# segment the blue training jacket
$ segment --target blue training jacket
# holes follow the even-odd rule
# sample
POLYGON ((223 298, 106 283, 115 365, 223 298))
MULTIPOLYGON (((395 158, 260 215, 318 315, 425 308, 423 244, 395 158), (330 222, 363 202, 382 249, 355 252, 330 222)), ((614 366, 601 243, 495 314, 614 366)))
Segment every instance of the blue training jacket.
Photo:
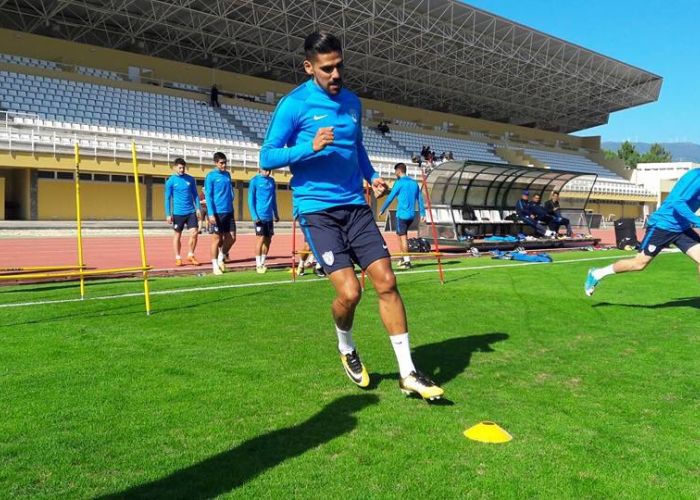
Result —
POLYGON ((372 167, 362 141, 362 131, 361 124, 362 110, 359 97, 344 88, 335 96, 328 94, 311 79, 293 90, 279 102, 270 123, 260 154, 260 166, 268 170, 289 166, 293 175, 290 183, 293 193, 295 215, 316 212, 343 205, 366 205, 363 189, 363 179, 370 182, 378 176, 372 167), (313 151, 313 140, 319 128, 334 126, 334 142, 318 152, 313 151))
POLYGON ((253 221, 259 220, 266 221, 271 221, 275 218, 279 218, 278 213, 276 199, 276 185, 274 179, 270 176, 265 176, 258 174, 252 178, 249 184, 248 199, 249 210, 253 221))
POLYGON ((227 171, 220 171, 217 167, 206 175, 204 186, 208 215, 233 213, 233 200, 234 196, 230 173, 227 171))
POLYGON ((191 176, 187 174, 180 175, 174 174, 167 179, 165 186, 165 191, 164 195, 165 201, 165 211, 166 217, 173 215, 188 215, 200 209, 200 203, 197 191, 195 179, 191 176))
POLYGON ((420 216, 425 217, 425 209, 420 186, 415 180, 405 175, 396 180, 389 195, 380 209, 380 213, 384 213, 394 199, 398 198, 396 218, 406 220, 415 218, 415 203, 418 202, 420 216))
POLYGON ((686 172, 677 182, 665 200, 658 209, 648 220, 648 225, 672 232, 682 232, 694 225, 700 227, 700 217, 694 213, 700 209, 700 167, 686 172))

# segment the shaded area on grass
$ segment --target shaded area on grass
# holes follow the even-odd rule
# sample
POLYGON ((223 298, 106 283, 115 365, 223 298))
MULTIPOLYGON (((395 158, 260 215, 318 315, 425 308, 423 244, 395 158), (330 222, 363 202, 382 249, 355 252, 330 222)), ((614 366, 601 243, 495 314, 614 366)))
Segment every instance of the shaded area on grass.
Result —
MULTIPOLYGON (((489 353, 494 351, 491 344, 507 340, 510 336, 505 333, 494 332, 485 334, 453 338, 440 342, 418 346, 413 351, 413 358, 417 368, 429 376, 439 385, 445 384, 463 373, 470 364, 472 356, 475 352, 489 353)), ((371 387, 378 385, 382 379, 398 379, 398 373, 386 374, 379 374, 375 373, 371 375, 371 387)))
POLYGON ((377 396, 370 394, 343 396, 328 404, 318 413, 302 423, 265 434, 248 440, 233 449, 218 454, 157 480, 98 498, 106 499, 129 498, 181 498, 196 499, 211 498, 234 490, 267 470, 291 458, 295 457, 351 431, 355 428, 358 420, 354 414, 379 401, 377 396))
POLYGON ((593 304, 593 307, 607 307, 611 306, 635 308, 651 309, 672 308, 677 308, 684 307, 700 309, 700 297, 689 297, 685 298, 680 298, 663 303, 651 304, 632 304, 618 303, 602 302, 593 304))

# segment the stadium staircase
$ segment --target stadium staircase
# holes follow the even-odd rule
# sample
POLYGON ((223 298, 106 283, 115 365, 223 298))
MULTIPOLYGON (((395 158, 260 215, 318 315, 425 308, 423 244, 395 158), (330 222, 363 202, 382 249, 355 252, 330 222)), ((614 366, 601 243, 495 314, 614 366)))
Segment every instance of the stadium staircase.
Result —
POLYGON ((223 118, 223 120, 230 124, 232 128, 240 131, 246 138, 252 142, 257 142, 257 134, 245 123, 234 115, 230 113, 226 110, 222 108, 211 108, 216 112, 223 118))

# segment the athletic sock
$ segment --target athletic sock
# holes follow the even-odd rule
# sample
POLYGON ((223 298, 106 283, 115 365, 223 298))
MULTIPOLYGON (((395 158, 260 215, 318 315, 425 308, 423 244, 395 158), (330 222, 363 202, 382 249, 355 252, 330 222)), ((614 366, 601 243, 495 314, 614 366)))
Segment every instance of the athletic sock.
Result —
POLYGON ((225 255, 223 252, 219 251, 218 257, 217 259, 220 264, 223 264, 225 259, 225 255))
POLYGON ((408 256, 404 256, 403 259, 404 262, 410 262, 410 257, 408 256))
POLYGON ((592 273, 593 277, 597 280, 601 280, 605 277, 609 275, 615 274, 615 272, 613 268, 613 264, 611 264, 607 266, 602 268, 595 269, 592 273))
POLYGON ((265 256, 264 254, 260 256, 261 265, 263 265, 264 267, 266 259, 266 254, 265 256))
POLYGON ((179 254, 177 255, 176 256, 176 260, 181 260, 181 256, 179 254))
POLYGON ((188 252, 188 258, 190 258, 194 257, 194 253, 192 252, 188 252))
POLYGON ((212 259, 212 267, 215 269, 219 267, 218 259, 212 259))
POLYGON ((413 363, 410 350, 409 334, 407 333, 396 335, 391 335, 390 338, 399 366, 399 370, 401 378, 408 376, 411 372, 415 371, 415 367, 413 363))
POLYGON ((356 349, 355 345, 352 338, 352 328, 346 331, 341 329, 336 325, 336 330, 338 341, 338 349, 341 354, 345 355, 350 353, 356 349))
POLYGON ((260 267, 262 265, 261 260, 261 256, 257 255, 255 256, 256 266, 256 267, 260 267))

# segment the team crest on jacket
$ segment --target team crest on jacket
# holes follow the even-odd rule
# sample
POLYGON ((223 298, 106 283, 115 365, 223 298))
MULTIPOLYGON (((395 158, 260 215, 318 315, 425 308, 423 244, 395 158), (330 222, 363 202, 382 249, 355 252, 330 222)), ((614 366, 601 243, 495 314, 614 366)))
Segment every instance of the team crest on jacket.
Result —
POLYGON ((353 122, 356 123, 358 122, 358 115, 357 111, 353 109, 353 110, 350 111, 350 115, 353 122))
POLYGON ((322 257, 323 261, 329 266, 332 266, 334 262, 334 255, 332 251, 328 251, 324 253, 323 252, 322 257))

